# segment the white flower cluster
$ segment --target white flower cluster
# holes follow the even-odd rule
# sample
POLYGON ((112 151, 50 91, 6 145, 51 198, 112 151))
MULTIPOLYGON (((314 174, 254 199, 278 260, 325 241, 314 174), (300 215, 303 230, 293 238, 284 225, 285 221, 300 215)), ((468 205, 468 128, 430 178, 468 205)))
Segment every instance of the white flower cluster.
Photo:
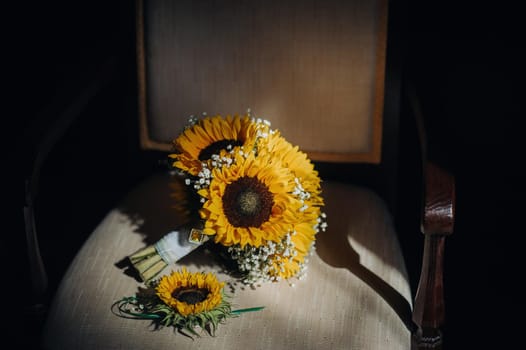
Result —
MULTIPOLYGON (((291 263, 298 253, 291 238, 297 232, 292 232, 285 235, 281 242, 277 243, 270 241, 259 247, 253 247, 248 245, 242 248, 238 245, 232 246, 228 248, 231 258, 236 261, 239 269, 244 275, 242 282, 248 285, 265 282, 276 282, 281 280, 280 274, 285 273, 285 266, 291 263)), ((309 250, 309 254, 305 257, 303 262, 299 263, 300 269, 294 276, 301 280, 306 274, 308 258, 314 252, 314 241, 309 250)))
POLYGON ((296 177, 294 181, 295 181, 295 187, 292 193, 294 195, 299 199, 301 203, 303 203, 302 207, 300 208, 300 212, 304 212, 307 208, 308 210, 308 206, 309 205, 305 204, 305 200, 309 199, 311 196, 310 192, 306 191, 302 186, 301 183, 301 179, 296 177))
MULTIPOLYGON (((198 117, 194 115, 190 115, 188 118, 188 121, 186 127, 185 125, 185 129, 186 129, 190 128, 198 123, 199 119, 198 117)), ((205 112, 202 113, 203 117, 204 117, 208 114, 205 112)))
POLYGON ((291 259, 297 255, 294 245, 291 240, 291 235, 288 233, 281 242, 277 243, 270 241, 260 247, 246 246, 242 248, 238 245, 229 247, 228 251, 232 259, 236 260, 240 271, 247 274, 242 281, 246 284, 252 284, 260 282, 275 281, 279 281, 278 270, 279 269, 284 271, 283 264, 283 259, 291 259))
POLYGON ((317 223, 314 228, 317 234, 320 230, 323 232, 325 232, 328 226, 326 218, 327 218, 326 214, 322 212, 318 218, 317 219, 317 223))

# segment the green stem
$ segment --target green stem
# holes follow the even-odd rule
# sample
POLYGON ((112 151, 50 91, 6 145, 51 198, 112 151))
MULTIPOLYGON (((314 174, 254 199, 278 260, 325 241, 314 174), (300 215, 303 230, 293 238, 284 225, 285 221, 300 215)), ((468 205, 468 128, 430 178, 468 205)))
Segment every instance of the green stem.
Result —
POLYGON ((261 307, 255 307, 242 309, 234 310, 231 312, 234 314, 239 314, 247 312, 259 311, 265 308, 264 306, 259 306, 261 307))

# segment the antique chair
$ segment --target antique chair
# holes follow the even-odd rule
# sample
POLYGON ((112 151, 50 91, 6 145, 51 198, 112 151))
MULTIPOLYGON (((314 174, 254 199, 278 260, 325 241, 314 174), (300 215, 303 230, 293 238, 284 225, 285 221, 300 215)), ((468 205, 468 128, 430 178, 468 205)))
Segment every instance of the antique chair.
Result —
MULTIPOLYGON (((67 269, 52 299, 41 338, 44 349, 178 349, 195 347, 214 349, 382 349, 441 348, 441 327, 444 315, 442 264, 445 237, 452 232, 454 211, 454 183, 451 174, 428 162, 422 122, 414 89, 402 94, 401 39, 397 30, 396 3, 378 0, 296 2, 292 1, 137 1, 137 39, 138 103, 141 148, 162 162, 170 150, 170 141, 181 131, 190 114, 242 114, 248 109, 270 121, 291 142, 307 152, 321 174, 329 230, 318 235, 315 253, 309 263, 307 277, 292 286, 286 283, 272 283, 252 289, 234 286, 234 303, 242 307, 265 306, 264 310, 240 315, 220 326, 215 337, 205 336, 192 340, 168 329, 152 330, 149 321, 124 319, 112 314, 111 305, 124 296, 134 295, 141 284, 126 271, 126 259, 132 252, 154 242, 179 224, 171 206, 169 172, 160 166, 116 204, 89 235, 67 269), (422 179, 422 217, 412 216, 413 223, 422 223, 423 240, 418 232, 401 232, 396 215, 404 210, 404 200, 414 200, 397 188, 405 171, 399 167, 401 104, 408 101, 420 135, 422 160, 414 179, 422 179), (422 267, 417 291, 413 290, 406 262, 408 241, 424 242, 415 254, 423 254, 422 267)), ((197 250, 177 264, 192 270, 214 270, 227 279, 205 250, 197 250)), ((33 204, 30 192, 25 208, 33 266, 40 266, 33 219, 33 204)), ((37 288, 44 289, 43 268, 34 268, 37 288)))

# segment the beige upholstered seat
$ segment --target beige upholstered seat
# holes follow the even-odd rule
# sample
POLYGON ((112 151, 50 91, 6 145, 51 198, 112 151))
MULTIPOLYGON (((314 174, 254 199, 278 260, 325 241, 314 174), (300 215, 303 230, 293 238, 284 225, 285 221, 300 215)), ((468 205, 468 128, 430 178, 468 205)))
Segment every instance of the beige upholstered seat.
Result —
MULTIPOLYGON (((46 349, 194 349, 409 349, 411 336, 406 324, 411 302, 411 295, 403 259, 390 216, 383 201, 371 191, 355 186, 329 182, 323 184, 327 215, 331 218, 329 229, 318 237, 316 253, 311 257, 307 277, 291 286, 285 282, 265 284, 253 289, 232 284, 226 291, 232 295, 234 305, 240 308, 265 306, 264 310, 243 314, 219 326, 215 338, 203 333, 202 337, 192 340, 167 328, 154 331, 149 320, 122 319, 111 312, 111 305, 122 297, 134 295, 141 284, 125 273, 119 263, 132 252, 157 239, 160 232, 167 232, 178 225, 176 217, 170 207, 169 174, 157 174, 136 189, 100 223, 69 268, 54 299, 44 331, 44 344, 46 349)), ((203 250, 197 250, 177 264, 193 271, 219 271, 221 280, 232 281, 231 277, 221 272, 218 264, 203 250)), ((169 265, 165 272, 178 267, 169 265)))

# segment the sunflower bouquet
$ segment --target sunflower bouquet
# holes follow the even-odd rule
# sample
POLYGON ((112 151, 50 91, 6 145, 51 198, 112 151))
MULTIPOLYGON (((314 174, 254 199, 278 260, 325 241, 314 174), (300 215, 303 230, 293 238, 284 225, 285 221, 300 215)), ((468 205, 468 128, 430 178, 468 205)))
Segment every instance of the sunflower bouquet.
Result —
POLYGON ((195 225, 168 234, 158 242, 131 255, 130 259, 145 282, 151 280, 167 265, 175 262, 206 241, 212 242, 237 268, 246 284, 302 278, 305 274, 309 257, 315 249, 316 233, 326 230, 326 218, 322 210, 324 203, 321 194, 321 180, 308 156, 283 138, 278 130, 272 129, 268 121, 252 117, 249 112, 244 115, 191 117, 187 126, 173 142, 173 152, 169 155, 172 168, 183 178, 185 183, 198 200, 195 225))

